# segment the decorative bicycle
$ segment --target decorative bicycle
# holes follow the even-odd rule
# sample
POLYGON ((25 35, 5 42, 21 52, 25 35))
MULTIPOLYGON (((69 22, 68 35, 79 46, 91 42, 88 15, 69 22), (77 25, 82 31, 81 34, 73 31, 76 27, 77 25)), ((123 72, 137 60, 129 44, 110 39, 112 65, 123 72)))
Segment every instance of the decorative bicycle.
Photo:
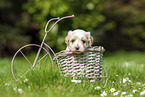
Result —
POLYGON ((74 15, 70 16, 66 16, 61 18, 53 18, 48 21, 45 27, 45 34, 43 39, 40 45, 36 44, 29 44, 22 47, 15 53, 12 60, 11 67, 12 74, 15 80, 17 81, 21 78, 29 71, 33 68, 34 68, 36 64, 40 62, 48 55, 50 59, 52 65, 53 67, 53 59, 56 60, 60 73, 61 73, 65 76, 70 76, 74 78, 83 78, 95 81, 101 80, 101 78, 106 78, 106 80, 105 87, 106 85, 108 80, 108 76, 106 71, 104 67, 102 65, 102 60, 103 54, 105 50, 104 48, 100 46, 96 46, 88 48, 87 48, 85 52, 81 54, 75 54, 70 51, 66 51, 66 50, 56 53, 52 50, 50 46, 48 46, 45 42, 46 37, 48 32, 50 32, 56 24, 57 23, 61 20, 68 18, 74 17, 74 15), (17 79, 14 73, 14 69, 13 67, 15 63, 16 57, 16 56, 20 56, 17 54, 19 54, 24 57, 29 67, 29 69, 25 72, 17 79), (29 57, 25 56, 27 55, 23 53, 23 49, 28 48, 30 47, 37 47, 38 49, 37 53, 36 54, 35 59, 32 61, 30 61, 29 57), (57 20, 51 27, 48 31, 48 24, 53 20, 57 20), (40 57, 40 53, 42 52, 42 49, 45 53, 47 53, 40 57), (103 68, 105 72, 105 76, 102 76, 102 70, 103 68), (49 51, 53 52, 54 58, 52 58, 50 52, 49 51))
POLYGON ((22 47, 15 53, 12 59, 11 66, 11 68, 12 74, 15 80, 17 81, 25 75, 25 74, 33 68, 34 68, 37 63, 38 63, 44 58, 48 55, 51 61, 52 67, 53 65, 53 60, 51 56, 49 51, 50 51, 55 55, 54 51, 52 50, 50 46, 48 46, 45 42, 46 37, 48 33, 49 32, 50 32, 59 21, 64 19, 74 17, 74 15, 70 16, 66 16, 61 18, 57 17, 59 18, 53 18, 48 21, 45 27, 45 34, 43 39, 40 45, 36 44, 29 44, 22 47), (20 76, 20 78, 16 78, 16 77, 14 73, 14 68, 13 68, 15 63, 16 57, 17 55, 18 57, 20 52, 21 56, 25 57, 24 58, 27 62, 27 63, 30 67, 24 74, 20 76), (38 49, 38 51, 35 57, 34 61, 30 61, 30 59, 23 53, 23 49, 29 48, 30 47, 37 47, 38 49), (56 21, 55 22, 51 27, 52 28, 48 29, 48 24, 53 20, 58 20, 56 21), (38 59, 39 56, 42 50, 46 52, 46 54, 40 58, 38 59))

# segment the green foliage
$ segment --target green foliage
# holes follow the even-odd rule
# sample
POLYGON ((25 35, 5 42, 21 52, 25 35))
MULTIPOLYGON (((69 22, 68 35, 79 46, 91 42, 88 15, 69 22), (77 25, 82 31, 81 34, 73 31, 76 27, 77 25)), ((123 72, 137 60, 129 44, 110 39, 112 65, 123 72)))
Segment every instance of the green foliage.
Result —
POLYGON ((145 45, 143 45, 145 41, 145 27, 144 29, 145 21, 145 15, 144 10, 145 10, 144 6, 145 2, 144 0, 139 1, 137 0, 130 1, 118 0, 117 1, 111 0, 106 1, 102 0, 58 0, 49 1, 51 0, 44 1, 38 0, 29 0, 24 6, 28 13, 32 15, 33 20, 34 20, 40 23, 41 31, 39 32, 41 39, 44 34, 44 28, 47 20, 51 18, 52 17, 56 17, 60 16, 61 17, 66 15, 70 15, 74 14, 76 16, 75 17, 69 20, 64 20, 60 23, 58 25, 58 30, 55 32, 51 31, 48 35, 48 39, 52 47, 56 47, 58 49, 64 49, 64 40, 63 40, 69 30, 77 29, 78 28, 86 30, 91 32, 95 39, 94 40, 94 45, 96 44, 100 44, 105 46, 109 50, 114 50, 122 48, 123 49, 129 49, 127 50, 134 49, 145 50, 145 45), (61 40, 61 42, 57 41, 61 40))
POLYGON ((106 23, 105 26, 106 31, 106 35, 111 36, 104 40, 108 41, 106 42, 111 42, 112 45, 108 44, 110 45, 107 46, 112 46, 112 50, 114 46, 113 45, 116 45, 116 48, 122 48, 130 50, 128 49, 136 49, 145 50, 145 44, 144 46, 145 38, 145 26, 144 28, 145 22, 145 12, 144 14, 145 8, 143 7, 145 3, 145 0, 139 0, 141 1, 135 0, 131 1, 117 0, 118 1, 112 0, 108 0, 105 4, 104 12, 106 17, 108 18, 106 23), (108 39, 111 38, 113 39, 108 39), (113 22, 113 26, 112 24, 113 22), (117 45, 118 44, 120 45, 117 45))
MULTIPOLYGON (((1 19, 0 28, 0 39, 2 39, 0 42, 0 56, 2 56, 2 51, 9 54, 13 49, 15 50, 21 46, 27 43, 40 43, 45 33, 44 30, 46 24, 48 20, 54 17, 61 17, 75 14, 75 18, 66 19, 59 22, 52 31, 48 33, 47 37, 48 43, 54 50, 59 50, 65 49, 66 46, 64 42, 64 38, 69 30, 79 29, 83 29, 87 31, 90 31, 94 38, 94 45, 100 45, 104 46, 108 50, 112 51, 120 49, 131 50, 145 50, 145 44, 144 46, 145 40, 145 12, 144 14, 145 9, 144 4, 145 4, 145 0, 135 0, 131 1, 131 0, 127 1, 123 0, 84 0, 26 0, 22 1, 14 0, 13 1, 9 0, 0 0, 0 14, 1 12, 0 21, 1 19)), ((51 22, 49 26, 50 27, 54 22, 51 22)))
POLYGON ((21 7, 22 3, 16 0, 10 1, 12 0, 1 0, 0 3, 0 14, 1 12, 0 21, 1 19, 0 26, 0 40, 1 38, 0 45, 0 57, 5 54, 8 54, 9 55, 11 51, 15 50, 16 49, 17 49, 24 44, 28 43, 29 41, 30 43, 30 37, 26 35, 27 33, 27 32, 26 28, 29 21, 28 20, 28 15, 25 13, 23 13, 21 7), (17 3, 17 6, 15 6, 15 3, 17 3))
POLYGON ((104 2, 103 1, 95 0, 56 0, 49 0, 45 1, 39 0, 29 0, 28 2, 24 4, 23 8, 27 10, 28 13, 32 15, 33 20, 39 22, 40 26, 41 29, 39 33, 40 37, 41 40, 44 34, 44 28, 48 19, 52 18, 53 17, 60 17, 68 15, 75 15, 75 18, 64 20, 58 23, 57 28, 57 30, 49 32, 48 35, 48 40, 51 47, 57 47, 54 49, 65 49, 64 40, 64 39, 67 34, 68 30, 71 30, 79 28, 82 29, 89 31, 94 31, 92 30, 100 24, 100 23, 105 21, 105 17, 101 14, 102 9, 103 11, 103 6, 104 2))

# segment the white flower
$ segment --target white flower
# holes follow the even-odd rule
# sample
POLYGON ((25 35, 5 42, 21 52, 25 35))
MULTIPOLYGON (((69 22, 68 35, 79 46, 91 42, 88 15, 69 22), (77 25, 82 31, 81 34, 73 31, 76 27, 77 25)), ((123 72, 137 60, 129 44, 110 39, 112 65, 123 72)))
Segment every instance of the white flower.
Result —
POLYGON ((137 90, 133 90, 133 93, 137 92, 137 90))
POLYGON ((114 94, 113 92, 113 96, 115 96, 119 94, 119 92, 115 92, 114 94))
POLYGON ((76 83, 81 83, 81 80, 77 80, 76 83))
POLYGON ((141 85, 144 86, 145 86, 145 84, 141 85))
POLYGON ((123 78, 123 83, 125 83, 127 81, 126 78, 123 78))
POLYGON ((127 94, 127 92, 122 92, 121 95, 123 95, 127 94))
POLYGON ((144 90, 139 94, 141 95, 145 95, 145 90, 144 90))
POLYGON ((11 85, 9 83, 5 83, 6 87, 7 86, 11 85))
POLYGON ((100 86, 97 86, 94 88, 98 90, 102 88, 100 86))
MULTIPOLYGON (((124 83, 128 82, 127 81, 131 83, 133 81, 129 80, 128 76, 127 78, 123 78, 122 81, 124 83)), ((120 81, 120 83, 121 83, 121 82, 120 81)))
POLYGON ((95 80, 90 80, 90 82, 95 82, 95 80))
POLYGON ((18 91, 20 94, 24 91, 20 88, 19 87, 18 91))
POLYGON ((143 92, 141 92, 140 95, 144 95, 145 93, 143 92))
POLYGON ((129 80, 127 81, 131 83, 133 81, 129 80))
POLYGON ((28 81, 28 79, 26 79, 25 78, 24 83, 28 81))
POLYGON ((129 80, 128 76, 127 78, 126 76, 126 80, 129 80))
POLYGON ((81 83, 81 80, 71 80, 71 82, 80 83, 81 83))
POLYGON ((114 84, 116 82, 113 81, 112 83, 114 84))
POLYGON ((12 89, 14 90, 15 92, 17 88, 18 87, 16 87, 12 89))
POLYGON ((105 91, 101 94, 99 95, 103 97, 108 95, 107 94, 105 91))
POLYGON ((139 85, 141 85, 141 83, 139 82, 136 83, 139 85))
POLYGON ((121 91, 118 90, 117 92, 119 93, 121 91))
POLYGON ((127 97, 134 97, 132 96, 134 95, 131 94, 127 95, 127 97))
POLYGON ((71 82, 76 82, 76 80, 71 80, 71 82))
POLYGON ((111 88, 110 91, 112 92, 116 91, 115 88, 111 88))

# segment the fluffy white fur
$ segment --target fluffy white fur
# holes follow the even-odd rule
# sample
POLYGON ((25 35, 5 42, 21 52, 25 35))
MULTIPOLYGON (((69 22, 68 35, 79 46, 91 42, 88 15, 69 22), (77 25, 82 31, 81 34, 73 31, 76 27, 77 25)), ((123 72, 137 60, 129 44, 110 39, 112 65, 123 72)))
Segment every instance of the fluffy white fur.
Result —
POLYGON ((87 47, 91 47, 93 40, 93 38, 90 34, 90 32, 87 32, 83 30, 77 29, 78 30, 70 31, 69 30, 67 37, 65 38, 65 42, 67 45, 67 46, 66 50, 71 51, 74 53, 80 53, 84 52, 87 47))

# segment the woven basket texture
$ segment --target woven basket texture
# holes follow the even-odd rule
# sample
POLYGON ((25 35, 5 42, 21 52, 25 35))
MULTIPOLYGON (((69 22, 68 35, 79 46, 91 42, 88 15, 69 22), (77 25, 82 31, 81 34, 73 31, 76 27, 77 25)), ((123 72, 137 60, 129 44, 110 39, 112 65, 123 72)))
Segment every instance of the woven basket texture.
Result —
POLYGON ((56 60, 61 73, 65 76, 80 77, 84 77, 90 79, 95 79, 93 78, 98 79, 102 78, 102 61, 103 53, 105 50, 103 47, 99 46, 93 46, 95 47, 90 47, 85 50, 86 51, 80 54, 76 54, 65 50, 63 51, 59 51, 61 52, 56 53, 55 60, 56 60))

